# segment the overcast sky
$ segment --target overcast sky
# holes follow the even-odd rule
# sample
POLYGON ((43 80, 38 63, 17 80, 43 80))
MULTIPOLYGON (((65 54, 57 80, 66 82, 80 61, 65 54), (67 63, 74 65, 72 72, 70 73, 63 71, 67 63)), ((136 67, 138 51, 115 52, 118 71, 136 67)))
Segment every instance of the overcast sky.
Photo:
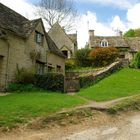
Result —
MULTIPOLYGON (((78 40, 79 48, 84 47, 85 45, 88 40, 88 30, 90 29, 94 29, 95 31, 95 35, 105 36, 109 36, 116 35, 116 30, 118 30, 125 31, 131 28, 140 28, 140 0, 74 0, 75 6, 77 8, 80 19, 78 19, 76 29, 77 30, 78 34, 78 40)), ((14 10, 28 18, 31 19, 37 18, 35 15, 35 9, 34 5, 39 1, 37 0, 17 0, 11 1, 13 0, 0 0, 0 2, 4 4, 14 10)), ((76 31, 72 31, 75 32, 76 32, 76 31)))

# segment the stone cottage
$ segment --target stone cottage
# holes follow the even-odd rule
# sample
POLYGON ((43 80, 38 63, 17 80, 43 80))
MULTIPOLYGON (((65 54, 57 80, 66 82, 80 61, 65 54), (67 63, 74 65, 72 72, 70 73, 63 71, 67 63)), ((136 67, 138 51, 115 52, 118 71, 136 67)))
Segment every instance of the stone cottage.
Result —
POLYGON ((55 23, 49 31, 48 33, 51 38, 55 43, 63 54, 68 58, 73 58, 75 55, 76 50, 77 52, 77 33, 75 34, 66 34, 65 30, 58 24, 60 23, 55 23))
POLYGON ((6 88, 10 82, 14 81, 15 80, 15 76, 18 70, 26 69, 28 71, 33 72, 31 73, 43 74, 49 71, 58 72, 65 74, 65 57, 59 50, 55 44, 50 38, 46 32, 43 23, 41 19, 31 20, 29 20, 7 7, 0 3, 0 90, 2 90, 6 88))
POLYGON ((94 34, 94 30, 89 30, 89 48, 102 47, 109 47, 107 46, 116 47, 118 50, 119 48, 120 56, 118 57, 127 59, 131 60, 134 56, 134 54, 138 51, 140 51, 140 37, 128 37, 130 38, 123 37, 121 31, 119 36, 95 36, 94 34))

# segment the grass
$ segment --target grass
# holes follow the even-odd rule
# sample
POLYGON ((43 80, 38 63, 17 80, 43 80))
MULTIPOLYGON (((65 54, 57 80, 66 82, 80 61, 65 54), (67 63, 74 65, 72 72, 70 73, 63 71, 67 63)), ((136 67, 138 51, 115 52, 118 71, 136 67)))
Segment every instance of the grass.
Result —
POLYGON ((118 104, 108 109, 107 108, 107 112, 109 112, 111 114, 115 114, 120 111, 127 111, 140 110, 140 96, 136 96, 138 97, 134 97, 130 99, 127 99, 118 103, 118 104))
MULTIPOLYGON (((44 91, 40 92, 28 92, 16 93, 10 94, 6 96, 0 96, 0 127, 6 127, 11 128, 15 127, 20 124, 28 123, 32 119, 30 118, 41 117, 46 117, 47 119, 48 115, 50 115, 65 108, 71 108, 75 106, 87 103, 84 99, 79 97, 80 96, 86 98, 90 100, 102 101, 114 99, 122 97, 127 96, 138 94, 140 93, 140 70, 125 68, 121 70, 104 79, 98 83, 90 87, 83 89, 77 94, 73 96, 70 96, 70 95, 44 91)), ((136 104, 137 103, 128 101, 116 107, 112 108, 109 110, 110 112, 118 109, 136 105, 136 104)), ((140 102, 140 98, 136 101, 140 102)))
POLYGON ((81 96, 91 100, 102 101, 104 101, 118 98, 132 95, 139 94, 140 94, 140 70, 134 69, 125 68, 121 70, 102 80, 98 83, 90 87, 81 89, 81 90, 78 94, 78 96, 81 96))
POLYGON ((28 119, 35 117, 42 116, 40 117, 47 116, 55 112, 59 111, 64 108, 70 108, 86 102, 76 97, 64 94, 52 93, 46 93, 42 92, 38 93, 37 92, 35 93, 15 93, 5 96, 1 96, 0 99, 0 126, 4 126, 13 127, 20 123, 24 123, 28 122, 28 119))

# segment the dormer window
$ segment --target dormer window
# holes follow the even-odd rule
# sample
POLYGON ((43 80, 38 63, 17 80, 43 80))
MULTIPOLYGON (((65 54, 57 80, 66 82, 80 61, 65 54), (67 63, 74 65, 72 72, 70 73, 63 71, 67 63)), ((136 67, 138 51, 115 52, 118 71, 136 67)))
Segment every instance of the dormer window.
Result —
POLYGON ((104 38, 101 42, 101 47, 108 47, 108 41, 105 39, 104 38))
POLYGON ((40 33, 37 31, 35 31, 35 39, 37 44, 42 45, 43 45, 43 41, 44 35, 40 33))

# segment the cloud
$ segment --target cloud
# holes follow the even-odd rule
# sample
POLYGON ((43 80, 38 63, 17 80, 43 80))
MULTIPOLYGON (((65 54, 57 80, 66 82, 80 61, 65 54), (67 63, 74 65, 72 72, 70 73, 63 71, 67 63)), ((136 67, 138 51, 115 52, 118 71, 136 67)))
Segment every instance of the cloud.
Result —
POLYGON ((77 26, 78 36, 78 42, 79 48, 84 47, 86 43, 87 41, 88 43, 88 30, 92 30, 91 29, 95 30, 95 35, 110 36, 115 35, 115 33, 110 26, 103 24, 105 23, 98 22, 98 20, 96 15, 97 14, 89 11, 87 13, 81 16, 80 21, 79 21, 77 26))
POLYGON ((140 3, 137 4, 133 6, 133 7, 129 9, 127 13, 128 27, 131 28, 140 28, 140 21, 139 17, 140 9, 140 3))
POLYGON ((110 25, 111 28, 115 31, 122 31, 126 30, 127 26, 126 28, 126 23, 125 23, 122 21, 121 20, 119 16, 118 15, 114 15, 116 16, 113 16, 112 21, 110 25))

